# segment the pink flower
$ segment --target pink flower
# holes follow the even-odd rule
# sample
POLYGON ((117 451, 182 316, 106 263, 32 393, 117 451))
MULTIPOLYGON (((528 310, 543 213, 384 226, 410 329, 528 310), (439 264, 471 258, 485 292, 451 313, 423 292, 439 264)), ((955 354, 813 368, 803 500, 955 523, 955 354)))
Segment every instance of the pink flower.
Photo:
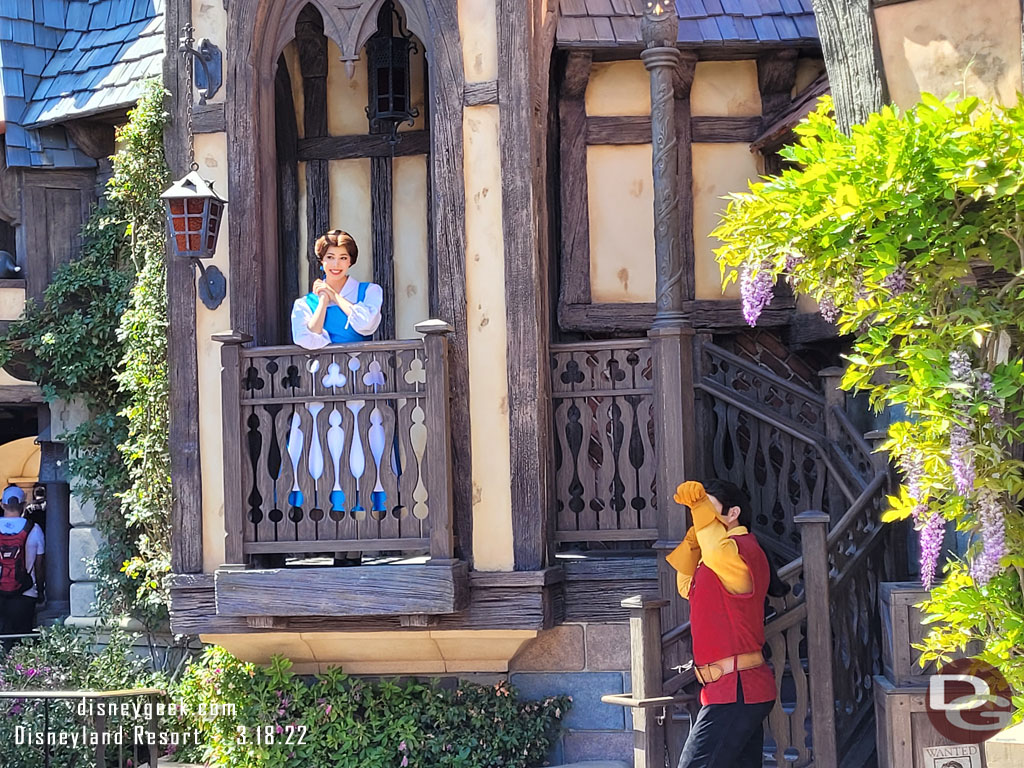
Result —
POLYGON ((408 758, 407 756, 403 756, 400 764, 401 768, 407 768, 408 764, 408 758))
POLYGON ((403 739, 398 746, 399 751, 406 751, 407 748, 406 743, 403 739))

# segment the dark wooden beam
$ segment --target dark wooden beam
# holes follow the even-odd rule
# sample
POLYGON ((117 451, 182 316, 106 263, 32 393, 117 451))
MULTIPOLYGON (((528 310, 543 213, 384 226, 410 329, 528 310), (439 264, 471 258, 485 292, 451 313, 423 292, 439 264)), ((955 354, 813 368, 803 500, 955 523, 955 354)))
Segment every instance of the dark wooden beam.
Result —
POLYGON ((471 562, 472 540, 472 459, 468 403, 469 396, 465 251, 465 205, 463 127, 464 77, 456 0, 436 0, 427 5, 432 39, 428 44, 433 48, 428 69, 430 100, 431 168, 430 199, 432 207, 433 260, 436 264, 435 274, 438 315, 455 329, 449 341, 449 362, 451 394, 456 407, 451 410, 451 434, 453 458, 453 497, 456 535, 460 544, 461 559, 471 562))
MULTIPOLYGON (((432 629, 545 629, 564 619, 565 607, 562 595, 564 584, 559 568, 535 573, 539 579, 524 583, 517 573, 469 573, 469 603, 460 613, 440 616, 432 629)), ((218 615, 213 573, 173 576, 171 588, 171 620, 174 631, 186 634, 213 633, 254 633, 270 629, 251 626, 244 617, 218 615)), ((366 616, 350 618, 308 617, 274 617, 277 628, 286 628, 292 631, 417 631, 422 628, 403 625, 401 616, 366 616)), ((522 572, 523 576, 534 576, 534 572, 522 572)), ((386 566, 386 568, 402 568, 406 566, 386 566)))
POLYGON ((225 106, 223 102, 195 106, 193 114, 193 125, 194 133, 201 134, 224 132, 226 128, 225 117, 225 106))
POLYGON ((215 574, 215 590, 218 615, 249 617, 371 616, 454 613, 465 607, 468 595, 467 565, 460 562, 450 566, 425 565, 333 567, 265 570, 222 570, 215 574), (266 598, 272 592, 273 600, 266 598))
POLYGON ((878 110, 888 101, 880 51, 878 46, 870 0, 812 0, 813 7, 835 107, 837 122, 842 130, 848 131, 851 125, 863 122, 869 114, 878 110))
MULTIPOLYGON (((303 8, 296 24, 296 38, 303 83, 304 107, 304 137, 308 139, 328 136, 327 101, 327 39, 324 34, 323 19, 311 3, 303 8)), ((306 191, 307 235, 310 285, 318 276, 319 264, 312 247, 315 240, 331 228, 330 211, 329 167, 326 159, 307 160, 306 171, 306 191)))
POLYGON ((691 119, 693 133, 692 142, 697 143, 749 143, 754 140, 761 134, 762 120, 760 116, 742 117, 730 117, 698 116, 691 119))
POLYGON ((515 570, 537 570, 545 565, 547 545, 546 519, 549 508, 551 459, 550 388, 548 383, 547 268, 540 260, 542 234, 538 229, 538 200, 534 184, 534 166, 543 155, 541 132, 534 124, 531 91, 531 60, 535 53, 532 42, 529 5, 521 0, 498 0, 498 22, 499 82, 503 100, 500 116, 500 147, 502 174, 502 208, 507 334, 507 354, 513 543, 515 570))
POLYGON ((0 386, 0 401, 5 405, 30 404, 43 404, 45 401, 39 386, 32 384, 18 384, 14 385, 4 385, 0 386))
POLYGON ((792 92, 795 82, 797 57, 798 53, 794 48, 763 55, 757 59, 758 84, 762 106, 762 114, 765 124, 773 121, 789 108, 792 101, 792 92))
POLYGON ((275 110, 276 132, 278 219, 278 256, 279 282, 283 295, 279 304, 280 328, 288 328, 292 300, 300 295, 299 266, 300 262, 299 245, 300 222, 298 216, 299 185, 298 174, 298 135, 291 80, 284 55, 278 59, 275 81, 275 110))
MULTIPOLYGON (((651 143, 651 125, 649 116, 595 116, 586 118, 586 144, 617 145, 651 143)), ((690 118, 692 142, 699 143, 749 143, 760 135, 762 124, 761 117, 730 117, 699 116, 690 118)))
POLYGON ((795 314, 788 327, 783 332, 783 339, 787 347, 794 348, 829 340, 834 340, 839 338, 837 326, 824 320, 818 312, 795 314))
POLYGON ((72 120, 63 124, 74 143, 87 155, 95 159, 107 158, 115 152, 115 127, 107 123, 90 120, 72 120))
MULTIPOLYGON (((196 288, 193 264, 183 259, 168 260, 167 276, 169 328, 168 334, 169 418, 170 469, 172 485, 171 531, 171 570, 175 573, 199 573, 203 566, 202 485, 199 434, 198 371, 195 331, 196 325, 196 288)), ((181 118, 185 113, 184 95, 189 87, 181 56, 164 56, 163 81, 170 92, 168 103, 170 124, 164 133, 165 155, 172 174, 177 177, 188 171, 186 126, 181 118)), ((191 4, 179 2, 168 2, 165 12, 165 50, 177 51, 179 30, 191 21, 191 4)))
POLYGON ((373 135, 327 136, 300 139, 298 143, 298 159, 303 161, 332 160, 371 157, 386 157, 428 154, 430 146, 429 131, 404 131, 400 133, 401 140, 392 148, 384 135, 373 135))
MULTIPOLYGON (((559 307, 559 324, 564 330, 588 333, 646 333, 652 326, 655 314, 655 305, 651 303, 593 303, 591 304, 563 305, 559 307)), ((743 319, 741 301, 732 299, 710 300, 684 301, 683 310, 687 324, 698 330, 738 329, 747 326, 743 319)), ((790 321, 794 312, 792 298, 784 300, 777 300, 767 307, 759 318, 758 325, 766 327, 786 325, 790 321)))
MULTIPOLYGON (((499 80, 492 80, 478 83, 467 83, 464 88, 464 102, 465 106, 479 106, 491 104, 497 104, 499 100, 499 80)), ((525 55, 525 52, 521 51, 517 55, 525 55)))
POLYGON ((588 126, 584 99, 591 68, 591 54, 587 52, 572 52, 567 58, 559 96, 561 205, 561 259, 559 305, 586 304, 590 302, 590 261, 588 192, 586 158, 586 149, 588 126))
POLYGON ((394 339, 396 335, 395 294, 395 281, 393 251, 393 172, 391 157, 371 157, 370 180, 373 266, 373 281, 381 286, 384 298, 381 312, 382 316, 380 325, 375 335, 377 339, 394 339))

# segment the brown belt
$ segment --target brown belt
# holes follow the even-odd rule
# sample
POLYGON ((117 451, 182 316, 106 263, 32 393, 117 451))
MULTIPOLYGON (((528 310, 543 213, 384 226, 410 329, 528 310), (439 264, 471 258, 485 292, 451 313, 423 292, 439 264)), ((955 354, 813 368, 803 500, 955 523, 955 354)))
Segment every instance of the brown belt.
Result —
POLYGON ((724 676, 737 671, 742 671, 759 667, 766 663, 761 651, 754 651, 724 658, 710 664, 693 667, 698 681, 703 685, 707 685, 720 679, 724 676))

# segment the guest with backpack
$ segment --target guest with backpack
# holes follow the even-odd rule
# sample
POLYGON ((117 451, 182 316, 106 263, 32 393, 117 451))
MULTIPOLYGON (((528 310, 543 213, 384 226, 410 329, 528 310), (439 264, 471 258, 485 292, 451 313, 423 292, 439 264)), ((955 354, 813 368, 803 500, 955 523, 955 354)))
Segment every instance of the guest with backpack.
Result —
MULTIPOLYGON (((19 635, 31 632, 34 624, 36 604, 44 602, 44 536, 42 530, 30 520, 23 516, 25 495, 21 488, 11 485, 4 489, 2 496, 3 515, 0 519, 0 635, 19 635)), ((3 642, 7 649, 13 644, 13 640, 3 642)))

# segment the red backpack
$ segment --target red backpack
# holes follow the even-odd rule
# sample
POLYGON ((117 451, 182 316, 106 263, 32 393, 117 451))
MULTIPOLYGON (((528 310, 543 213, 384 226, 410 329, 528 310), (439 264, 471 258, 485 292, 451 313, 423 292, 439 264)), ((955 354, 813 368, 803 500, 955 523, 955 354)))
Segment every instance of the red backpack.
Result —
POLYGON ((34 526, 32 520, 26 520, 26 525, 21 531, 15 534, 0 534, 0 596, 20 595, 34 587, 34 581, 26 562, 26 545, 29 534, 34 526))

